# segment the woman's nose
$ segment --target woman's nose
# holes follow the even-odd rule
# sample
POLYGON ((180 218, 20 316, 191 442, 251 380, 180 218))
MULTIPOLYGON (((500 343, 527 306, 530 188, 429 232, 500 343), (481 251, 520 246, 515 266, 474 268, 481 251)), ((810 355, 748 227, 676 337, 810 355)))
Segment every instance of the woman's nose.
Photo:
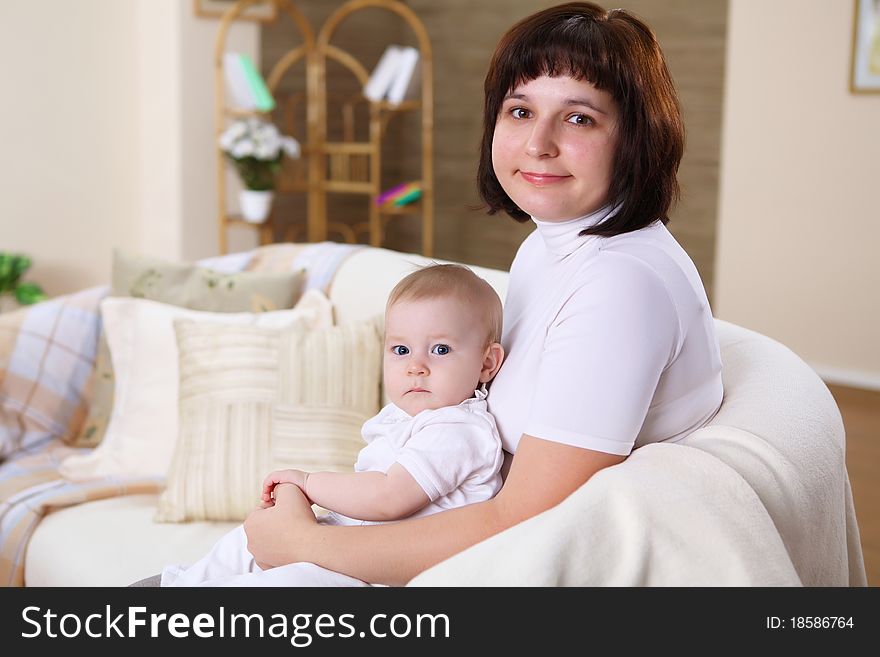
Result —
POLYGON ((532 129, 526 147, 527 154, 533 157, 539 158, 544 157, 552 157, 558 154, 553 127, 550 121, 546 121, 536 120, 532 125, 532 129))

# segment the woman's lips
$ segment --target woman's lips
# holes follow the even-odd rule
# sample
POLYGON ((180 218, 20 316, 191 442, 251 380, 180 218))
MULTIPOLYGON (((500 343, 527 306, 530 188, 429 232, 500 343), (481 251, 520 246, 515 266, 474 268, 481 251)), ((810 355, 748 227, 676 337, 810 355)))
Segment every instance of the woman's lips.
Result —
POLYGON ((564 181, 572 177, 568 175, 557 175, 541 173, 520 171, 519 173, 524 180, 535 186, 545 186, 564 181))

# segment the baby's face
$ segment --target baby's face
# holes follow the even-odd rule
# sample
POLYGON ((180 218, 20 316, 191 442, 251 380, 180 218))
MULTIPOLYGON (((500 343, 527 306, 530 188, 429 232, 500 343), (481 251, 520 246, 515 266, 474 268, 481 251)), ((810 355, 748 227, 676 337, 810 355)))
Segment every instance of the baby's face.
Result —
POLYGON ((391 401, 413 417, 423 410, 457 405, 472 395, 479 382, 486 350, 486 328, 479 316, 481 309, 469 307, 451 296, 417 301, 401 299, 387 310, 385 321, 384 375, 385 388, 391 401))

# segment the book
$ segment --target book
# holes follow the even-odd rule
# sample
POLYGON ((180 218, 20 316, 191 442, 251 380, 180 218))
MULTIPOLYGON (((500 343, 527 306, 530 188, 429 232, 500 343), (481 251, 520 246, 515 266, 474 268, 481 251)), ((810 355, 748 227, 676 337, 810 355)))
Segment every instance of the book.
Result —
POLYGON ((387 201, 391 200, 405 190, 411 183, 402 183, 380 193, 375 199, 375 205, 381 205, 387 201))
POLYGON ((398 104, 411 95, 414 88, 417 77, 416 75, 420 57, 420 53, 416 48, 410 47, 403 47, 397 60, 396 74, 387 92, 387 100, 393 104, 398 104))
POLYGON ((378 102, 384 99, 393 80, 397 71, 399 58, 401 55, 402 47, 394 45, 389 45, 386 48, 364 87, 363 94, 366 98, 374 102, 378 102))
POLYGON ((375 202, 378 206, 387 208, 394 206, 404 206, 417 200, 422 196, 421 181, 414 181, 397 185, 383 192, 376 197, 375 202))
POLYGON ((422 196, 422 191, 420 187, 416 187, 405 194, 394 200, 393 204, 396 206, 403 206, 416 201, 422 196))
POLYGON ((248 55, 230 52, 223 55, 223 65, 225 76, 233 101, 239 109, 248 110, 256 110, 262 112, 268 112, 275 108, 275 101, 265 82, 248 55))

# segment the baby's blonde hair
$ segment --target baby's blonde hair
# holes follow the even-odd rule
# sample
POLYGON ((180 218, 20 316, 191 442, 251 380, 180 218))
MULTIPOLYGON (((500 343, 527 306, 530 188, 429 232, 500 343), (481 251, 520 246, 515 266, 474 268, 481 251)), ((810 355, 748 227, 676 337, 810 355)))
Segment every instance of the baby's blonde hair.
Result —
POLYGON ((486 328, 486 345, 501 341, 503 316, 501 300, 491 285, 465 266, 454 264, 436 264, 423 267, 406 276, 392 289, 387 302, 386 311, 399 301, 441 298, 447 296, 459 299, 477 309, 484 309, 483 323, 486 328))

